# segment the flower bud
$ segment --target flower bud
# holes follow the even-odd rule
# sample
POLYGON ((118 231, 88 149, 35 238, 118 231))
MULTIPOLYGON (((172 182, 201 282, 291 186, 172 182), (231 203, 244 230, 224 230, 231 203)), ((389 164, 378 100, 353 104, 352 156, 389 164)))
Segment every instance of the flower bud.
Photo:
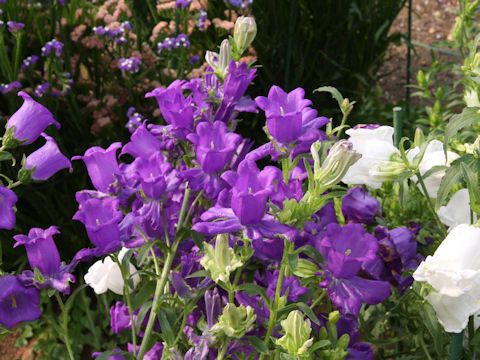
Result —
POLYGON ((348 170, 361 156, 361 155, 354 150, 352 144, 345 140, 340 140, 333 145, 327 157, 321 167, 319 167, 318 162, 319 160, 317 151, 318 145, 312 144, 311 151, 314 158, 314 170, 315 168, 314 179, 323 187, 328 187, 340 182, 348 170))
POLYGON ((301 311, 296 310, 289 313, 287 319, 281 321, 281 325, 286 335, 276 340, 276 344, 283 348, 289 354, 297 358, 303 358, 308 355, 308 348, 313 344, 313 338, 310 338, 311 330, 311 325, 310 320, 304 320, 301 311))
POLYGON ((228 234, 219 234, 216 239, 215 248, 210 244, 206 243, 204 244, 205 254, 200 261, 201 265, 208 271, 209 271, 212 279, 216 282, 220 281, 228 283, 230 274, 239 267, 243 265, 239 258, 229 246, 228 241, 228 234))
POLYGON ((420 147, 425 141, 425 137, 423 132, 421 128, 419 127, 417 127, 415 132, 414 139, 414 147, 420 147))
POLYGON ((478 94, 475 90, 466 90, 464 96, 464 100, 466 104, 467 107, 480 107, 480 103, 479 99, 478 94))
POLYGON ((314 263, 308 260, 304 259, 298 259, 297 267, 296 268, 294 272, 294 275, 303 278, 315 276, 316 273, 320 272, 320 268, 314 263))
POLYGON ((242 16, 237 19, 235 24, 234 33, 234 40, 237 47, 241 54, 252 42, 255 38, 257 31, 257 26, 255 21, 253 17, 248 17, 242 16))
POLYGON ((219 54, 214 52, 208 51, 207 52, 205 57, 207 62, 214 70, 216 75, 223 81, 223 80, 227 74, 228 68, 232 59, 232 52, 231 47, 229 41, 226 39, 222 41, 220 46, 220 50, 219 54))
POLYGON ((244 336, 246 332, 250 329, 256 318, 253 308, 249 306, 245 307, 241 305, 237 307, 229 302, 223 310, 223 314, 219 316, 219 320, 211 329, 211 333, 222 333, 231 338, 236 338, 238 339, 244 336))
POLYGON ((397 154, 392 154, 390 160, 384 161, 378 163, 373 167, 369 170, 369 174, 374 177, 378 180, 383 182, 396 180, 401 174, 407 170, 407 168, 402 158, 397 154))

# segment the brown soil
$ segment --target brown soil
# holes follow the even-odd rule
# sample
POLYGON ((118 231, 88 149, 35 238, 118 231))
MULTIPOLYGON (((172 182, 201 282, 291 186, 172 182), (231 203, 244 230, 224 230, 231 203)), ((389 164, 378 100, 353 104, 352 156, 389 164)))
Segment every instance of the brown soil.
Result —
MULTIPOLYGON (((452 0, 412 0, 412 25, 411 40, 425 44, 431 44, 437 41, 447 39, 455 23, 455 8, 458 1, 452 0)), ((389 74, 380 80, 379 85, 382 90, 382 100, 391 104, 396 104, 400 101, 405 99, 405 92, 407 61, 407 45, 403 43, 399 46, 392 44, 387 53, 387 60, 379 72, 382 74, 389 74)), ((431 57, 430 50, 423 47, 415 46, 415 54, 412 50, 411 61, 411 75, 410 84, 416 84, 416 70, 421 69, 426 69, 431 63, 431 57)), ((406 6, 399 14, 392 27, 391 32, 398 32, 406 34, 408 29, 408 9, 406 6)), ((460 58, 436 52, 436 57, 441 57, 448 61, 453 61, 458 62, 460 58)), ((441 74, 438 80, 453 83, 452 74, 441 74)))

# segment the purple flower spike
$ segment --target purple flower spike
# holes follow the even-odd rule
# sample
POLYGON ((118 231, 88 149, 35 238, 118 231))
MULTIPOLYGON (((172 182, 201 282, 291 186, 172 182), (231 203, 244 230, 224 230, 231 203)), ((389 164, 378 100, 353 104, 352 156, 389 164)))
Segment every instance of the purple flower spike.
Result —
POLYGON ((36 289, 31 287, 27 288, 21 283, 17 277, 11 276, 5 276, 0 279, 0 324, 9 328, 10 328, 21 322, 28 321, 35 321, 41 316, 41 312, 38 306, 40 301, 38 292, 36 289))
POLYGON ((56 173, 59 170, 67 168, 71 168, 71 164, 67 157, 64 156, 60 151, 57 144, 53 138, 44 133, 40 134, 46 139, 46 144, 32 153, 26 158, 25 165, 26 170, 35 168, 31 177, 35 180, 46 180, 56 173))
POLYGON ((15 212, 13 208, 18 199, 15 193, 11 190, 0 185, 0 229, 12 230, 15 225, 16 219, 15 212))
POLYGON ((120 142, 116 142, 111 144, 106 150, 100 147, 95 146, 88 149, 83 156, 76 156, 71 159, 76 160, 82 159, 86 165, 89 176, 95 188, 99 191, 104 192, 108 192, 109 185, 115 182, 116 178, 121 172, 119 168, 116 156, 116 151, 122 146, 120 142))
POLYGON ((85 225, 90 241, 99 248, 104 249, 115 249, 111 251, 118 250, 121 246, 120 238, 119 223, 123 217, 122 213, 118 210, 119 204, 118 199, 112 198, 107 198, 101 199, 91 198, 81 203, 78 210, 72 218, 81 222, 85 225))
POLYGON ((206 122, 203 122, 197 125, 196 134, 191 134, 186 137, 195 145, 195 150, 197 159, 204 172, 211 173, 220 172, 224 168, 226 164, 230 162, 234 153, 242 139, 238 134, 228 132, 227 126, 223 122, 217 121, 212 125, 206 122))
POLYGON ((37 267, 43 275, 50 276, 58 272, 60 268, 60 258, 59 253, 53 239, 53 235, 60 233, 57 226, 52 226, 45 230, 38 228, 34 228, 30 229, 28 236, 24 235, 15 235, 14 238, 17 243, 13 246, 25 245, 29 261, 31 268, 37 267))
POLYGON ((33 143, 45 129, 48 125, 53 124, 59 129, 60 125, 53 117, 52 113, 45 107, 34 100, 25 92, 22 91, 17 94, 22 97, 24 101, 23 105, 11 116, 7 123, 6 128, 7 130, 14 127, 14 140, 23 141, 22 145, 27 145, 33 143))
POLYGON ((287 94, 287 93, 277 86, 272 86, 268 94, 268 98, 261 96, 257 97, 255 101, 260 108, 265 111, 267 122, 267 127, 269 132, 274 139, 280 143, 289 143, 294 141, 302 134, 302 110, 311 105, 311 101, 304 98, 305 92, 302 88, 298 88, 287 94))
POLYGON ((324 256, 328 268, 336 278, 350 278, 356 275, 359 271, 363 262, 371 261, 375 259, 378 248, 377 240, 370 234, 366 233, 362 225, 358 224, 348 224, 343 227, 335 223, 327 225, 327 234, 322 240, 320 244, 320 253, 324 256))
POLYGON ((364 191, 361 187, 355 187, 348 190, 348 195, 344 196, 342 202, 342 212, 348 222, 370 224, 374 222, 375 216, 381 212, 381 205, 376 199, 368 195, 368 190, 364 191))

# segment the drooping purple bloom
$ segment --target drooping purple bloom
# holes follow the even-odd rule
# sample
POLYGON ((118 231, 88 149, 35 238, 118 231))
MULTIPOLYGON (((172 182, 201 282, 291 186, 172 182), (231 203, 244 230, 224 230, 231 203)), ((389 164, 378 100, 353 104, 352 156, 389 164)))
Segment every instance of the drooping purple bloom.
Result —
POLYGON ((318 250, 325 259, 327 269, 323 272, 324 280, 320 283, 320 287, 325 287, 330 298, 343 314, 351 313, 357 315, 363 302, 373 305, 385 300, 390 294, 390 286, 388 282, 365 279, 357 276, 363 263, 374 261, 377 256, 378 245, 375 237, 365 232, 361 224, 348 224, 342 227, 336 223, 327 225, 327 234, 321 241, 318 250))
POLYGON ((125 145, 122 149, 121 154, 129 154, 135 157, 140 157, 148 159, 155 151, 159 150, 160 146, 160 141, 155 137, 146 129, 146 125, 145 124, 140 124, 130 138, 130 142, 125 145))
POLYGON ((388 281, 398 289, 401 294, 410 286, 413 281, 412 276, 402 276, 403 272, 410 270, 415 270, 422 259, 420 255, 417 255, 417 243, 414 238, 411 230, 405 227, 396 228, 391 230, 381 226, 377 226, 375 232, 375 236, 378 240, 379 248, 378 252, 380 256, 371 262, 365 263, 362 267, 364 271, 375 279, 388 281))
POLYGON ((100 147, 95 146, 86 150, 84 156, 74 156, 71 160, 77 160, 82 159, 85 164, 92 183, 96 189, 102 192, 108 192, 109 186, 114 183, 117 177, 121 174, 116 157, 116 151, 122 146, 120 142, 114 142, 106 150, 100 147))
POLYGON ((119 200, 117 199, 108 197, 103 199, 91 198, 80 203, 78 211, 74 214, 73 219, 81 222, 85 225, 90 241, 99 248, 111 250, 111 252, 115 251, 121 248, 119 224, 123 217, 122 213, 119 209, 119 200))
POLYGON ((10 328, 21 322, 28 321, 35 321, 42 315, 39 307, 40 300, 38 290, 32 287, 26 288, 17 277, 8 275, 0 278, 0 324, 9 328, 10 328))
POLYGON ((17 243, 13 246, 16 247, 20 245, 25 246, 31 268, 37 267, 43 275, 48 276, 52 275, 58 272, 60 268, 60 256, 52 236, 60 233, 57 226, 52 226, 45 230, 38 228, 34 228, 30 229, 28 236, 24 235, 16 235, 13 237, 17 243))
POLYGON ((48 125, 53 124, 59 129, 60 125, 53 117, 52 113, 45 107, 34 100, 25 92, 22 91, 17 94, 22 97, 24 101, 23 105, 11 116, 7 123, 6 128, 7 130, 14 127, 14 138, 19 141, 24 141, 21 145, 27 145, 33 143, 45 129, 48 125))
POLYGON ((376 199, 368 195, 368 190, 364 191, 361 187, 355 187, 348 190, 348 195, 344 196, 342 200, 342 212, 347 222, 370 224, 374 222, 375 216, 381 213, 381 205, 376 199))
POLYGON ((305 92, 302 88, 298 88, 287 94, 287 93, 277 86, 272 86, 267 97, 259 96, 254 100, 260 108, 265 111, 267 119, 267 127, 270 134, 274 139, 280 143, 289 143, 295 141, 300 135, 302 131, 302 113, 303 109, 311 105, 311 101, 304 98, 305 92))
POLYGON ((15 193, 11 190, 0 185, 0 229, 12 230, 15 225, 16 219, 15 212, 13 208, 18 199, 15 193))
POLYGON ((60 170, 67 168, 71 168, 71 164, 67 157, 62 154, 59 149, 57 144, 53 138, 44 133, 40 134, 46 139, 45 145, 35 151, 28 156, 25 161, 25 169, 35 169, 32 174, 32 178, 35 180, 46 180, 60 170))
POLYGON ((176 170, 172 170, 171 164, 165 161, 164 156, 161 152, 157 151, 147 159, 143 158, 137 158, 134 162, 135 176, 140 181, 141 187, 147 198, 155 200, 160 200, 164 193, 176 189, 179 183, 176 170))
POLYGON ((69 273, 74 268, 69 266, 61 265, 58 251, 53 239, 53 235, 60 233, 56 226, 52 226, 45 230, 38 228, 34 228, 30 229, 28 236, 24 235, 15 235, 16 244, 14 246, 24 245, 26 249, 30 265, 32 269, 37 268, 44 278, 42 282, 38 282, 35 278, 35 273, 29 270, 23 271, 19 278, 26 286, 34 286, 39 289, 43 289, 50 287, 66 294, 70 293, 70 287, 69 283, 75 281, 75 276, 69 273))
POLYGON ((215 115, 215 120, 222 121, 227 123, 231 120, 232 114, 243 95, 244 95, 247 88, 256 75, 256 69, 252 69, 248 70, 246 63, 242 62, 237 66, 236 62, 232 60, 229 66, 228 71, 223 88, 223 97, 219 107, 215 115))
POLYGON ((145 95, 145 97, 156 97, 161 112, 166 122, 171 125, 176 137, 183 141, 186 135, 193 131, 193 120, 192 97, 188 96, 186 99, 183 95, 182 90, 183 81, 176 80, 166 88, 157 88, 145 95))

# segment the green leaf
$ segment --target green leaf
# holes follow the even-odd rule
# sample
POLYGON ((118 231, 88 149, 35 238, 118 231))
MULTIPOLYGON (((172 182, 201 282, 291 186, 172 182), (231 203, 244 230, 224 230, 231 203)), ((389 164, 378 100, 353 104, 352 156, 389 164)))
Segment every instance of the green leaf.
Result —
POLYGON ((150 309, 152 305, 152 301, 148 301, 142 305, 137 315, 136 326, 136 333, 138 334, 141 328, 141 325, 146 315, 150 309))
POLYGON ((11 160, 12 162, 12 166, 14 166, 16 161, 12 154, 6 151, 0 151, 0 161, 4 161, 11 160))
POLYGON ((431 168, 422 176, 424 180, 430 176, 437 172, 439 172, 448 168, 449 167, 445 166, 439 165, 441 166, 434 166, 431 168))
POLYGON ((460 182, 463 176, 462 171, 461 163, 465 163, 465 167, 471 168, 475 171, 478 171, 479 167, 479 163, 477 159, 475 159, 473 155, 469 154, 465 154, 451 163, 447 169, 441 181, 440 187, 437 193, 436 206, 437 211, 443 204, 443 203, 448 196, 450 192, 451 187, 460 182))
POLYGON ((309 349, 312 353, 313 352, 317 350, 325 347, 331 344, 329 340, 321 340, 317 342, 309 349))
POLYGON ((446 156, 448 141, 454 136, 462 129, 477 123, 480 122, 480 108, 476 107, 465 107, 462 113, 454 115, 450 118, 445 130, 444 143, 444 150, 446 156))
POLYGON ((477 177, 471 168, 467 167, 464 163, 460 163, 465 182, 466 182, 468 190, 470 197, 470 206, 473 211, 480 214, 480 191, 477 177))
POLYGON ((423 310, 418 312, 423 319, 423 322, 425 325, 432 338, 435 350, 440 357, 444 355, 444 351, 441 339, 444 333, 443 329, 439 323, 434 309, 429 303, 425 302, 423 305, 423 310))
POLYGON ((131 297, 131 301, 132 311, 136 310, 146 302, 152 297, 155 291, 157 283, 156 281, 150 281, 144 285, 140 290, 140 291, 132 296, 131 297))
POLYGON ((167 344, 168 345, 172 345, 174 341, 174 336, 173 331, 169 322, 167 318, 167 316, 163 309, 160 309, 157 317, 160 323, 161 328, 162 332, 162 336, 163 336, 167 344))
POLYGON ((203 270, 199 270, 199 271, 193 273, 187 276, 186 275, 186 279, 200 277, 209 277, 209 273, 207 271, 203 270))
POLYGON ((300 309, 310 318, 310 320, 314 322, 315 324, 320 325, 320 321, 319 320, 311 308, 306 305, 306 304, 302 302, 295 303, 298 307, 300 309))
POLYGON ((334 98, 337 101, 340 107, 342 107, 344 99, 340 92, 335 88, 330 86, 323 86, 314 90, 313 92, 327 92, 331 94, 333 99, 334 98))
POLYGON ((323 257, 318 251, 316 248, 310 245, 306 245, 297 249, 295 252, 299 253, 301 252, 305 254, 309 257, 314 260, 318 263, 322 263, 324 261, 323 257))
POLYGON ((152 246, 153 246, 153 242, 146 242, 140 249, 138 252, 137 260, 137 264, 140 266, 145 262, 148 255, 152 246))
POLYGON ((72 307, 75 299, 78 294, 85 288, 87 287, 87 284, 82 284, 82 285, 75 289, 69 297, 65 303, 65 311, 68 313, 72 307))
POLYGON ((292 273, 295 272, 295 271, 297 267, 299 258, 297 253, 291 253, 287 255, 288 263, 289 266, 292 273))
POLYGON ((248 342, 254 347, 256 351, 260 353, 265 354, 268 352, 268 349, 264 342, 259 339, 258 337, 254 336, 247 336, 248 342))
POLYGON ((197 232, 192 230, 191 233, 192 233, 192 237, 194 242, 201 251, 203 251, 204 246, 203 245, 204 241, 204 237, 200 234, 197 232))

